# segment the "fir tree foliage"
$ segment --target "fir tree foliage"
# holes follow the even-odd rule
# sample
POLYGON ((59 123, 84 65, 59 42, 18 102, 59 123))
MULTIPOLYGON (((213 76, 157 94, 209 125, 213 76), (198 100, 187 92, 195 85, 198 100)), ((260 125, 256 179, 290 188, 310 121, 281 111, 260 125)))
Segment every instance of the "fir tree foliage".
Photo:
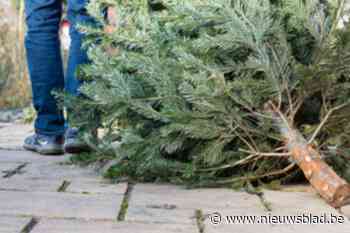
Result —
MULTIPOLYGON (((106 6, 115 6, 117 18, 115 31, 109 34, 101 28, 84 27, 83 30, 90 36, 86 43, 92 63, 83 68, 82 77, 88 81, 80 90, 87 98, 81 100, 76 112, 75 125, 87 127, 96 127, 97 121, 101 121, 106 134, 95 147, 98 154, 114 161, 108 174, 114 176, 128 176, 145 181, 163 180, 200 185, 217 185, 276 179, 286 177, 292 173, 293 162, 283 150, 283 139, 275 127, 268 102, 276 107, 284 120, 301 131, 317 147, 327 155, 327 159, 344 174, 348 172, 346 162, 350 157, 349 91, 350 85, 350 27, 341 30, 337 28, 344 6, 344 1, 294 0, 171 0, 157 1, 135 0, 91 0, 89 11, 101 25, 107 26, 106 18, 101 13, 106 6)), ((68 104, 76 105, 76 100, 68 100, 68 104)))

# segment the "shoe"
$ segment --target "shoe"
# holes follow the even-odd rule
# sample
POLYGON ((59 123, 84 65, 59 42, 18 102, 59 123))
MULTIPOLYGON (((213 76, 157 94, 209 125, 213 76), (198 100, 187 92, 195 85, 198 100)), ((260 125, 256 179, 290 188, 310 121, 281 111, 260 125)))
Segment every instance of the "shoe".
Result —
POLYGON ((64 150, 66 153, 75 154, 81 153, 83 152, 87 152, 91 151, 91 149, 88 144, 81 139, 79 134, 79 130, 76 128, 69 128, 66 132, 65 137, 64 150))
POLYGON ((34 135, 30 136, 25 139, 23 147, 27 150, 36 152, 43 155, 60 155, 64 154, 64 148, 63 150, 64 141, 64 137, 62 136, 49 136, 35 133, 34 135))

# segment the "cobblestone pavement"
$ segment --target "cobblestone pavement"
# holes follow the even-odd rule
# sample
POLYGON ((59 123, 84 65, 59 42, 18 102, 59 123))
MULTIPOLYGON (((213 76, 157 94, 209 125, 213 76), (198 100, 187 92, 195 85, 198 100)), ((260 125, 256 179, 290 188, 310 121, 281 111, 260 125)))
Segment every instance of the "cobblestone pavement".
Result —
POLYGON ((21 150, 22 139, 32 131, 31 127, 27 125, 0 124, 0 233, 125 233, 229 233, 233 232, 246 233, 277 233, 308 232, 327 233, 350 233, 350 223, 346 215, 350 216, 350 208, 343 208, 342 213, 328 206, 307 186, 295 186, 287 187, 282 191, 265 191, 263 196, 259 196, 225 189, 210 189, 188 190, 182 187, 169 185, 141 184, 132 185, 127 183, 112 184, 102 178, 91 169, 77 167, 67 163, 69 155, 58 157, 45 157, 21 150), (290 223, 292 221, 304 222, 308 224, 281 224, 281 222, 290 223), (319 223, 323 221, 331 221, 331 224, 319 223), (238 221, 246 221, 245 224, 238 224, 238 221))

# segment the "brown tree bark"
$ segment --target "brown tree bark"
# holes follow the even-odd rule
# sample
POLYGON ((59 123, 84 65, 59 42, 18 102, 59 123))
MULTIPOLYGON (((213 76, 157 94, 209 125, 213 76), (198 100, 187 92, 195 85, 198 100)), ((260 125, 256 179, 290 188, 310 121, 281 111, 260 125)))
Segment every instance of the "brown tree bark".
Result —
POLYGON ((350 203, 350 185, 345 180, 338 176, 335 172, 322 158, 321 154, 317 150, 313 148, 299 131, 290 126, 286 120, 278 117, 276 122, 281 134, 285 139, 285 143, 288 150, 291 153, 294 160, 303 172, 310 183, 317 192, 332 206, 336 208, 339 208, 350 203))

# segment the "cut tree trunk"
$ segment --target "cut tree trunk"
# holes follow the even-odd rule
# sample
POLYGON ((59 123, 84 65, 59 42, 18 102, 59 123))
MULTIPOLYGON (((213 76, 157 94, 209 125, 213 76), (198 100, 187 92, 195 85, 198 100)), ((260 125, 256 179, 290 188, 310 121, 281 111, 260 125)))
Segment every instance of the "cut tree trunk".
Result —
POLYGON ((286 146, 294 160, 303 172, 310 183, 317 192, 333 207, 338 208, 350 204, 350 185, 345 180, 338 176, 335 172, 322 158, 321 154, 309 144, 302 134, 297 130, 290 126, 286 120, 281 117, 277 117, 276 124, 282 135, 285 139, 286 146))

